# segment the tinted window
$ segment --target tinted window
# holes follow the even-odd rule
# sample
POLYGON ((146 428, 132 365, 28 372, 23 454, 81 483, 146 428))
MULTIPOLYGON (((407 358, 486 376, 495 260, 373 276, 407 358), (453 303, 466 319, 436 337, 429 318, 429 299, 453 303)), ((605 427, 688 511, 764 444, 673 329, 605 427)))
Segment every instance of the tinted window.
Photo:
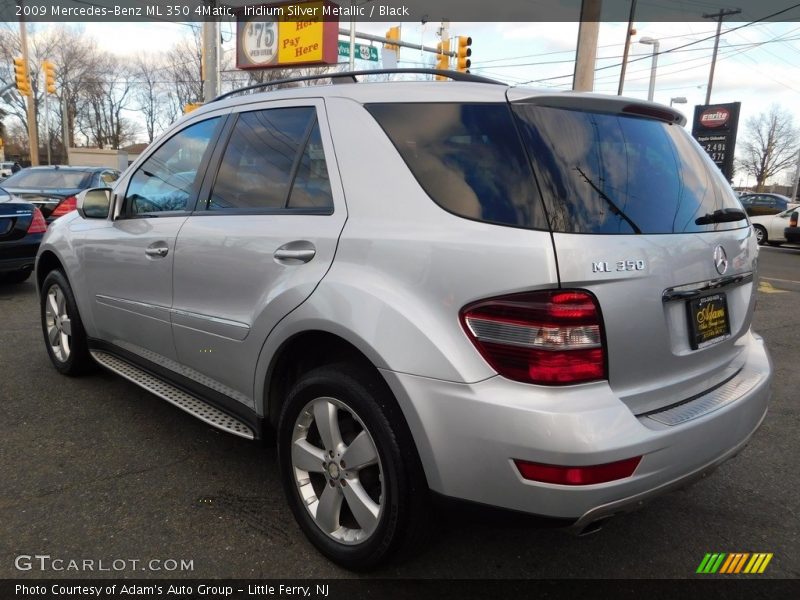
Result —
POLYGON ((92 172, 70 170, 54 169, 25 169, 5 179, 3 183, 9 187, 48 188, 83 188, 89 186, 92 176, 92 172))
POLYGON ((192 199, 196 175, 220 119, 214 118, 193 125, 179 132, 158 148, 137 170, 130 181, 125 200, 125 214, 132 215, 153 212, 186 210, 188 201, 192 199))
POLYGON ((547 225, 530 166, 506 104, 421 103, 417 104, 374 104, 366 106, 388 135, 418 181, 431 198, 444 209, 464 217, 488 222, 522 227, 546 229, 547 225))
MULTIPOLYGON (((282 209, 286 207, 297 161, 309 135, 311 127, 316 125, 314 107, 299 107, 264 110, 240 114, 221 162, 209 203, 209 210, 230 209, 282 209)), ((324 156, 318 143, 316 155, 317 164, 321 160, 324 170, 324 156)), ((312 166, 311 154, 309 149, 308 169, 312 166)), ((310 185, 308 170, 304 180, 310 185)), ((324 175, 327 185, 327 171, 324 175)))
POLYGON ((719 170, 681 127, 656 120, 612 114, 604 114, 520 104, 514 107, 538 177, 553 230, 559 232, 613 234, 649 233, 679 233, 729 229, 747 226, 747 221, 698 225, 697 218, 720 209, 741 207, 719 170))
POLYGON ((296 209, 313 208, 333 208, 333 202, 327 168, 318 123, 315 122, 299 164, 288 202, 288 207, 296 209))

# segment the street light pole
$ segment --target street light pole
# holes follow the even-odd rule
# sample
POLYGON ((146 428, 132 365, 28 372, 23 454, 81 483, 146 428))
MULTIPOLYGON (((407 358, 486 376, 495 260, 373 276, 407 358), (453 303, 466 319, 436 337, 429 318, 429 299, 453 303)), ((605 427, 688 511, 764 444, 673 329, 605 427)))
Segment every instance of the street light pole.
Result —
POLYGON ((649 37, 644 37, 639 40, 640 43, 653 46, 650 78, 648 94, 648 100, 653 102, 655 85, 657 65, 657 61, 658 57, 660 44, 659 40, 649 37))

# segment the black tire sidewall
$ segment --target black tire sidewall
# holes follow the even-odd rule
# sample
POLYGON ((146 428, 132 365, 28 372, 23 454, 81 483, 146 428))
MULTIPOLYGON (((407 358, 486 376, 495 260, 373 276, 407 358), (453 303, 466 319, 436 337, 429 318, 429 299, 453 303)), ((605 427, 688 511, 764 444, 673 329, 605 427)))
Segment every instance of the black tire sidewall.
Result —
POLYGON ((409 493, 413 492, 408 469, 393 421, 397 417, 393 399, 375 382, 344 367, 331 366, 315 369, 300 379, 290 392, 283 407, 278 428, 278 458, 284 490, 295 518, 311 542, 326 556, 338 564, 353 570, 369 569, 386 560, 402 543, 402 532, 409 517, 409 493), (300 412, 310 401, 323 396, 335 398, 350 407, 364 424, 376 445, 381 463, 384 485, 383 512, 380 523, 369 539, 361 544, 350 546, 339 543, 328 536, 316 525, 301 499, 295 483, 291 458, 291 440, 293 427, 300 412))
POLYGON ((65 275, 59 270, 54 270, 47 274, 42 284, 40 299, 40 319, 46 350, 54 367, 62 374, 75 375, 86 372, 92 363, 89 355, 86 336, 71 287, 65 275), (71 326, 70 355, 66 361, 61 361, 54 355, 49 341, 45 316, 48 293, 53 285, 58 285, 64 295, 67 312, 71 326))

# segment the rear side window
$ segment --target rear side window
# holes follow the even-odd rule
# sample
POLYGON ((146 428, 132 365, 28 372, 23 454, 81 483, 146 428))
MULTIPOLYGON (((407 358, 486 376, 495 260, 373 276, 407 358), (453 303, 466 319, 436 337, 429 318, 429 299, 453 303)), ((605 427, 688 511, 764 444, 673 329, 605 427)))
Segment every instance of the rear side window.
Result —
POLYGON ((607 234, 657 234, 714 231, 747 227, 747 220, 725 223, 697 224, 697 219, 716 210, 742 207, 719 170, 681 127, 656 120, 615 114, 603 114, 517 103, 514 108, 538 178, 552 229, 557 232, 607 234))
POLYGON ((332 209, 333 205, 325 158, 315 109, 311 106, 262 110, 240 114, 224 153, 209 200, 208 210, 273 211, 287 209, 332 209))
POLYGON ((507 104, 414 103, 410 104, 370 104, 365 106, 387 134, 426 193, 445 210, 466 218, 497 224, 546 230, 547 224, 531 169, 507 104))

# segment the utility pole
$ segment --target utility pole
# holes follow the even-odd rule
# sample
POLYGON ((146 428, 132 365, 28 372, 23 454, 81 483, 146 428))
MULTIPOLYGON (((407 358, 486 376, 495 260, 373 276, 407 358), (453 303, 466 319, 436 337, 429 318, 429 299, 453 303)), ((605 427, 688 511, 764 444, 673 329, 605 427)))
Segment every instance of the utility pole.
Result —
POLYGON ((742 12, 740 9, 723 9, 716 13, 711 14, 705 13, 701 16, 705 19, 709 19, 714 18, 718 20, 717 32, 716 33, 712 60, 709 77, 705 102, 706 105, 710 104, 713 81, 718 48, 722 22, 724 17, 738 14, 742 12))
POLYGON ((62 94, 62 135, 64 150, 63 164, 69 165, 69 156, 68 152, 69 144, 69 127, 68 106, 66 82, 62 86, 61 92, 62 94))
POLYGON ((631 5, 630 9, 628 26, 626 30, 626 34, 623 55, 620 77, 618 87, 618 95, 622 95, 623 91, 631 38, 636 33, 633 27, 636 5, 636 0, 631 0, 631 5))
POLYGON ((791 201, 794 202, 796 201, 798 190, 798 183, 800 180, 800 150, 798 150, 798 157, 795 172, 793 185, 793 189, 791 197, 791 201))
POLYGON ((573 81, 573 91, 593 91, 593 86, 599 28, 602 4, 602 0, 582 0, 576 57, 573 81))
MULTIPOLYGON (((213 20, 203 21, 202 34, 203 62, 202 66, 203 78, 203 102, 209 102, 219 95, 220 85, 219 78, 218 55, 218 41, 219 37, 218 28, 218 23, 213 20)), ((207 5, 213 9, 216 3, 215 0, 208 0, 207 5)))
MULTIPOLYGON (((31 85, 31 95, 26 98, 27 102, 27 115, 30 155, 31 166, 39 166, 38 141, 38 133, 36 124, 35 103, 35 93, 31 85)), ((20 38, 21 42, 23 59, 30 75, 30 66, 26 25, 24 19, 20 16, 20 38)), ((19 6, 23 5, 20 2, 19 6)))

